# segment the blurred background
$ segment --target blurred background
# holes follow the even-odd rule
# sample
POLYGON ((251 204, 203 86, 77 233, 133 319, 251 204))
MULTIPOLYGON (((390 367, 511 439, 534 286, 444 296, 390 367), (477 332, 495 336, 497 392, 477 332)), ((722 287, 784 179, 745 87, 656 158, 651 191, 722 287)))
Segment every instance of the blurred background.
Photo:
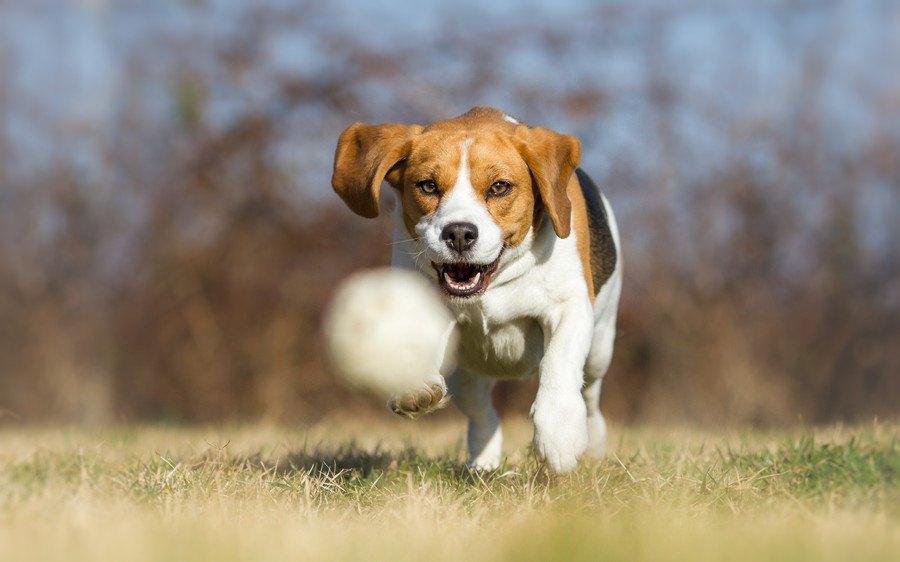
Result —
MULTIPOLYGON (((348 406, 382 412, 383 406, 346 392, 325 375, 317 345, 322 308, 338 281, 356 269, 389 263, 390 219, 366 220, 351 214, 330 191, 332 156, 338 133, 354 121, 423 123, 460 114, 473 105, 495 105, 522 119, 581 137, 584 168, 600 183, 617 212, 624 242, 626 279, 615 359, 604 387, 603 406, 614 423, 769 424, 869 419, 900 414, 900 4, 894 1, 762 0, 564 0, 316 1, 264 0, 0 0, 0 424, 241 421, 309 422, 348 406)), ((507 415, 526 415, 534 383, 504 384, 495 396, 507 415)))

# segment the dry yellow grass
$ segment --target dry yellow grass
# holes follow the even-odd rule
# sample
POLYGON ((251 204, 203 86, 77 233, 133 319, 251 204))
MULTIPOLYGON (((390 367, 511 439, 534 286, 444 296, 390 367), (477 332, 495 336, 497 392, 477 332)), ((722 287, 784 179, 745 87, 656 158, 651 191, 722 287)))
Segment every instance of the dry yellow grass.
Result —
POLYGON ((900 448, 897 423, 778 432, 729 431, 720 433, 613 428, 609 460, 582 465, 573 475, 549 479, 525 453, 531 430, 524 420, 507 423, 509 463, 495 475, 471 474, 460 468, 463 423, 451 415, 429 423, 387 420, 328 421, 306 429, 245 426, 212 428, 0 429, 0 560, 221 560, 757 560, 900 560, 900 448))

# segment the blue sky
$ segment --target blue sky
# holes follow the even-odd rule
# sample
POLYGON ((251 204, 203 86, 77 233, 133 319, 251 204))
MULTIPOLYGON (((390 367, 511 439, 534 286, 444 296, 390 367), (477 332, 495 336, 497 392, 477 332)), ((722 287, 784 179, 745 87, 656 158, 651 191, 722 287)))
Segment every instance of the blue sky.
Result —
MULTIPOLYGON (((667 156, 657 136, 659 118, 644 99, 648 74, 655 64, 675 75, 682 98, 669 119, 682 141, 674 158, 698 163, 680 172, 705 174, 730 156, 721 136, 767 129, 770 124, 794 119, 804 103, 797 100, 804 79, 803 64, 819 55, 825 62, 820 91, 813 100, 830 144, 840 151, 853 151, 886 126, 881 109, 900 99, 900 5, 896 2, 672 1, 482 0, 369 2, 362 0, 336 0, 329 2, 175 0, 151 2, 99 0, 28 2, 22 0, 0 6, 0 63, 9 68, 0 122, 15 150, 33 157, 15 159, 18 174, 32 173, 47 153, 90 171, 98 166, 97 143, 114 135, 124 107, 137 108, 151 121, 171 118, 171 69, 193 56, 192 45, 207 47, 243 29, 249 6, 260 5, 300 19, 318 29, 331 29, 377 53, 408 55, 409 78, 451 114, 476 104, 499 104, 513 113, 521 113, 520 100, 508 94, 508 83, 550 93, 570 88, 598 87, 608 94, 601 120, 577 121, 550 104, 536 106, 524 117, 576 133, 586 141, 586 155, 602 177, 623 159, 656 169, 667 156), (462 88, 473 62, 458 53, 475 45, 495 46, 504 51, 495 70, 499 81, 473 95, 462 88), (539 25, 575 39, 561 53, 528 39, 529 30, 539 25), (134 64, 140 64, 141 84, 133 84, 134 64), (646 48, 658 43, 660 61, 646 48)), ((336 63, 323 41, 287 24, 263 40, 266 51, 261 64, 236 81, 212 75, 208 117, 212 126, 223 126, 240 113, 266 104, 271 95, 272 75, 316 76, 336 63)), ((300 118, 283 139, 285 165, 317 176, 306 185, 322 185, 327 193, 327 171, 334 138, 345 123, 340 119, 300 118), (304 153, 303 165, 289 161, 304 153)), ((370 101, 372 119, 403 119, 422 111, 402 100, 410 85, 403 82, 362 84, 359 89, 370 101)), ((763 147, 750 158, 765 167, 770 156, 763 147)))

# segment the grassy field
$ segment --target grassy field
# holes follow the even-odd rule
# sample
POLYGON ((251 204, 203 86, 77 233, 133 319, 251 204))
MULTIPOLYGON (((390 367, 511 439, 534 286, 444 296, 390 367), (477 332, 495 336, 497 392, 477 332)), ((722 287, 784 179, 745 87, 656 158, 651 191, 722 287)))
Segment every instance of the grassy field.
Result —
POLYGON ((525 420, 507 423, 509 463, 494 475, 471 474, 460 467, 463 423, 452 415, 423 424, 385 419, 319 423, 314 427, 289 429, 268 427, 69 429, 0 428, 0 560, 166 560, 393 560, 631 560, 786 560, 900 560, 900 425, 887 423, 776 432, 637 429, 612 428, 609 459, 583 465, 571 476, 548 478, 526 454, 531 429, 525 420))

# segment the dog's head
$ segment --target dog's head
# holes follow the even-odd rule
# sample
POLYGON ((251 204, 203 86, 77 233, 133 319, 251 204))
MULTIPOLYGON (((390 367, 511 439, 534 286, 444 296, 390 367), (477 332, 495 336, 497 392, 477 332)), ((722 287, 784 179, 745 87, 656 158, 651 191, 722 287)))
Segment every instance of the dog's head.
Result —
POLYGON ((476 108, 461 116, 427 126, 390 124, 374 125, 354 124, 342 133, 337 144, 332 182, 334 189, 354 212, 365 217, 376 217, 379 212, 379 194, 381 183, 385 180, 398 191, 406 231, 420 244, 425 256, 433 265, 441 288, 452 297, 467 298, 484 293, 505 249, 515 249, 527 240, 545 213, 559 238, 568 237, 571 227, 571 206, 567 193, 568 182, 579 160, 580 146, 577 138, 537 127, 529 127, 493 108, 476 108))

